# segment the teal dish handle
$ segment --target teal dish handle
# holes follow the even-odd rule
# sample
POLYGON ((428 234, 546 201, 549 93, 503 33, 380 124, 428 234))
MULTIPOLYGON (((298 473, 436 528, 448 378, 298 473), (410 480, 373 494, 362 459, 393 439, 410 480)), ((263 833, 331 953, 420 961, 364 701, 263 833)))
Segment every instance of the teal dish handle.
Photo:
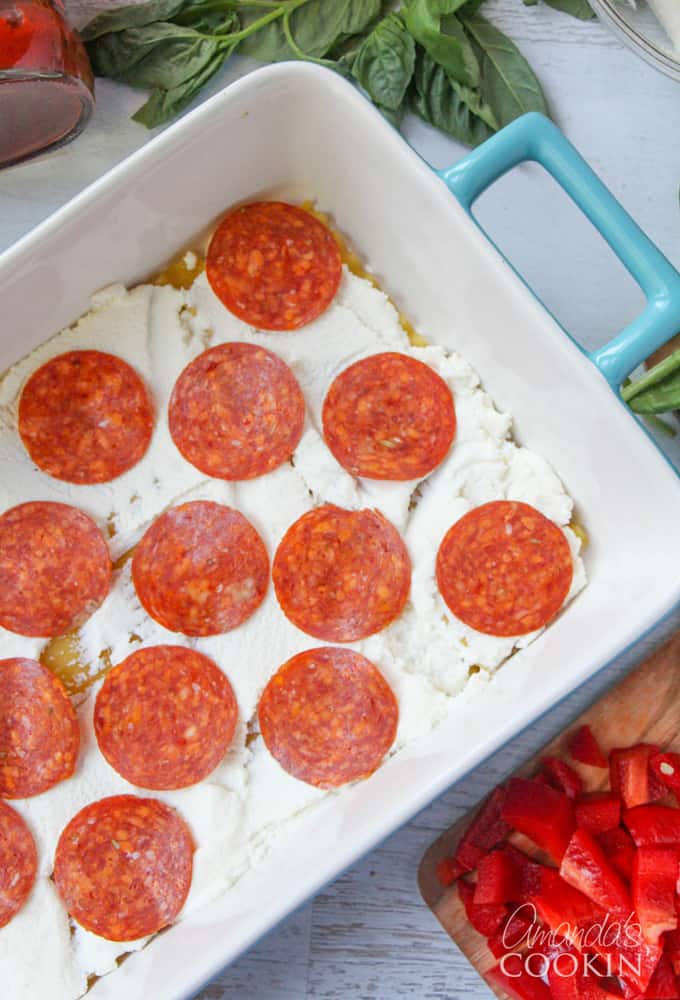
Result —
POLYGON ((515 166, 532 160, 545 168, 594 225, 644 292, 647 303, 642 313, 613 339, 587 355, 617 392, 623 382, 636 367, 680 330, 680 274, 637 225, 556 126, 540 113, 529 113, 514 121, 453 166, 436 172, 472 218, 473 203, 487 188, 515 166))

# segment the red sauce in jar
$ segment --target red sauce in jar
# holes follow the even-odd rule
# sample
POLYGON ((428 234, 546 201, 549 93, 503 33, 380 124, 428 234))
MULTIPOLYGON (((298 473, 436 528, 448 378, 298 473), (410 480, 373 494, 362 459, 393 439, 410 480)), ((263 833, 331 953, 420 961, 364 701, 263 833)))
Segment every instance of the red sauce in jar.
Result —
POLYGON ((93 76, 86 51, 76 32, 67 25, 60 0, 0 0, 0 165, 14 163, 77 134, 89 118, 93 105, 93 76))

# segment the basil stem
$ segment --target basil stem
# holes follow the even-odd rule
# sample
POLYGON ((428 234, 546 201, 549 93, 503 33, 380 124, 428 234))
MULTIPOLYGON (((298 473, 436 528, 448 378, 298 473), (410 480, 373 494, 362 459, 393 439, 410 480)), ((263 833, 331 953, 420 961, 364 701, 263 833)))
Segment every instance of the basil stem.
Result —
MULTIPOLYGON (((653 387, 658 386, 670 376, 680 371, 680 349, 674 352, 647 372, 644 376, 634 382, 632 382, 622 389, 622 398, 629 403, 637 396, 653 387)), ((668 409, 680 408, 680 391, 675 404, 668 407, 668 409)))

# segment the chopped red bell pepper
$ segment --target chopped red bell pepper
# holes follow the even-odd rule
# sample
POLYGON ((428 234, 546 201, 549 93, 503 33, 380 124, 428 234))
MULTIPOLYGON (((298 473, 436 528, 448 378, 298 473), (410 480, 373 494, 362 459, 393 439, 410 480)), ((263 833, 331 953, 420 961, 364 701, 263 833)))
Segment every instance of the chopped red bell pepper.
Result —
POLYGON ((468 920, 475 930, 487 938, 493 935, 503 926, 509 915, 509 910, 507 906, 497 905, 477 905, 474 901, 475 886, 461 878, 457 883, 458 891, 464 906, 468 920))
POLYGON ((563 880, 556 869, 544 867, 542 872, 540 889, 531 899, 539 916, 551 931, 569 940, 578 948, 581 943, 581 930, 592 926, 605 917, 603 911, 588 898, 563 880))
POLYGON ((664 935, 664 952, 669 960, 674 972, 676 976, 680 975, 680 929, 676 929, 668 932, 664 935))
POLYGON ((583 956, 568 941, 563 940, 548 940, 545 947, 540 949, 548 962, 544 978, 547 978, 553 1000, 581 1000, 581 993, 579 987, 584 961, 583 956))
POLYGON ((625 1000, 680 1000, 675 974, 667 957, 662 954, 653 975, 645 992, 641 993, 636 989, 624 986, 624 994, 625 1000))
POLYGON ((491 983, 504 991, 515 1000, 551 1000, 551 992, 547 985, 538 977, 529 973, 525 967, 523 957, 513 954, 509 954, 502 959, 500 963, 486 973, 486 977, 491 983))
POLYGON ((521 893, 521 873, 511 853, 503 850, 495 850, 486 855, 480 862, 478 868, 478 874, 474 898, 475 905, 501 904, 513 901, 519 901, 521 893))
POLYGON ((621 877, 608 862, 601 847, 592 834, 583 829, 577 829, 571 839, 561 862, 560 875, 567 883, 578 890, 611 915, 630 913, 631 902, 628 890, 621 877))
POLYGON ((662 948, 660 944, 653 945, 645 941, 639 929, 639 920, 632 910, 625 918, 620 917, 612 921, 608 919, 598 927, 591 929, 596 931, 588 937, 590 948, 607 961, 608 971, 615 975, 626 985, 644 993, 648 987, 662 953, 662 948))
POLYGON ((614 794, 610 792, 597 792, 580 798, 575 805, 575 814, 577 826, 597 835, 613 829, 619 826, 621 815, 621 800, 614 794))
POLYGON ((464 870, 471 871, 476 868, 483 857, 491 850, 506 840, 510 832, 510 828, 503 818, 501 812, 506 793, 504 787, 498 786, 477 812, 457 846, 454 856, 464 870))
POLYGON ((582 793, 582 782, 578 774, 565 762, 557 757, 550 756, 542 759, 542 770, 547 776, 552 785, 562 791, 570 798, 574 799, 582 793))
POLYGON ((507 844, 501 849, 511 857, 519 875, 519 893, 514 902, 521 903, 528 901, 540 888, 542 871, 544 866, 533 860, 513 845, 507 844))
POLYGON ((649 765, 652 772, 665 787, 666 790, 670 790, 680 797, 680 754, 671 752, 653 754, 650 759, 649 765))
POLYGON ((652 846, 680 846, 680 810, 670 806, 654 805, 642 805, 629 809, 624 809, 622 816, 623 822, 628 829, 637 847, 652 846))
MULTIPOLYGON (((609 976, 597 981, 598 986, 605 992, 602 996, 602 1000, 614 1000, 614 998, 621 998, 624 996, 623 987, 617 977, 609 976)), ((584 996, 584 1000, 592 1000, 587 995, 587 990, 584 996)))
POLYGON ((679 1000, 680 994, 675 974, 668 959, 663 954, 658 963, 653 976, 644 995, 645 1000, 679 1000))
POLYGON ((625 980, 642 991, 646 990, 662 951, 661 945, 652 946, 642 938, 636 916, 632 911, 613 919, 587 897, 564 881, 555 869, 544 868, 541 880, 541 890, 532 900, 540 917, 554 932, 567 938, 579 949, 598 954, 605 961, 607 971, 625 980))
POLYGON ((617 982, 609 978, 599 978, 583 975, 579 981, 580 995, 580 1000, 614 1000, 621 997, 622 993, 617 982))
POLYGON ((568 743, 568 749, 571 756, 577 762, 591 766, 604 769, 608 766, 607 760, 588 725, 583 725, 574 732, 568 743))
POLYGON ((636 849, 630 834, 621 827, 606 831, 598 836, 598 840, 609 862, 627 881, 631 880, 633 861, 636 849))
POLYGON ((559 964, 555 967, 552 963, 548 969, 548 983, 552 1000, 582 1000, 582 995, 580 987, 580 977, 575 973, 569 974, 570 970, 560 970, 559 964))
POLYGON ((508 953, 521 951, 526 947, 529 933, 535 925, 532 915, 528 908, 519 908, 510 914, 505 924, 493 935, 488 938, 487 944, 494 957, 499 958, 508 953))
POLYGON ((440 859, 437 864, 435 870, 437 879, 443 887, 449 887, 466 871, 453 856, 447 856, 440 859))
POLYGON ((628 748, 613 749, 610 754, 610 780, 611 790, 621 798, 626 808, 630 808, 650 802, 658 793, 658 787, 654 788, 650 783, 650 758, 659 752, 659 748, 649 744, 639 744, 628 748))
POLYGON ((565 850, 575 826, 573 804, 565 794, 549 786, 528 779, 514 778, 509 781, 502 807, 502 817, 515 829, 529 837, 540 848, 546 851, 555 862, 559 863, 565 850))
POLYGON ((632 884, 633 901, 645 939, 655 945, 663 933, 677 929, 678 921, 675 906, 675 897, 678 878, 679 860, 678 853, 674 848, 662 847, 640 847, 636 852, 633 865, 632 884))

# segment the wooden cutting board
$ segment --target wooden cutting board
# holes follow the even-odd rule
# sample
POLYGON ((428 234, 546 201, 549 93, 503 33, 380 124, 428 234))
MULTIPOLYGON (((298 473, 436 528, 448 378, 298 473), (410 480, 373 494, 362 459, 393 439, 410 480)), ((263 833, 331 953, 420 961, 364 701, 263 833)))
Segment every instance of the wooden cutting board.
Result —
MULTIPOLYGON (((583 723, 589 724, 606 754, 613 747, 630 745, 643 741, 680 751, 680 632, 581 715, 565 730, 526 763, 516 774, 528 777, 538 770, 540 759, 547 755, 564 756, 579 773, 589 791, 608 784, 608 771, 576 764, 568 757, 566 746, 570 734, 583 723)), ((482 977, 497 961, 488 950, 484 938, 473 929, 468 922, 456 888, 444 889, 436 878, 435 870, 439 859, 453 853, 458 842, 471 820, 469 813, 441 835, 428 849, 420 864, 418 879, 421 895, 451 938, 482 977)), ((500 992, 487 982, 490 989, 503 999, 507 1000, 507 994, 500 992)), ((522 838, 521 846, 526 849, 529 842, 522 838)))

